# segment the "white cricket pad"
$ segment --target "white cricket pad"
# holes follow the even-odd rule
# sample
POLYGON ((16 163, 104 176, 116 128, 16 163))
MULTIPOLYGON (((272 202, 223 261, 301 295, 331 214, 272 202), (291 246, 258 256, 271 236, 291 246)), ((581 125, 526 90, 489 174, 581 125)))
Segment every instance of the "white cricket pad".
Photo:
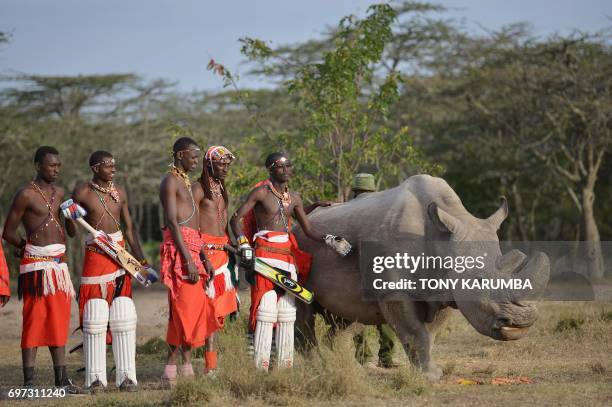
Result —
POLYGON ((85 388, 90 387, 92 383, 98 380, 106 387, 107 386, 106 367, 106 334, 109 318, 109 308, 105 299, 91 299, 85 304, 83 316, 83 347, 85 359, 85 388))
POLYGON ((280 298, 277 305, 278 309, 278 325, 276 331, 276 335, 275 339, 277 351, 277 362, 279 368, 291 368, 293 364, 294 354, 294 327, 296 319, 296 314, 295 297, 286 294, 280 298))
POLYGON ((119 387, 126 378, 131 379, 134 384, 137 384, 135 359, 136 343, 136 335, 137 315, 134 303, 132 299, 124 296, 120 296, 115 299, 111 305, 109 321, 112 337, 112 345, 116 371, 116 386, 119 387))
POLYGON ((258 308, 256 316, 256 326, 254 338, 254 346, 255 364, 258 369, 269 370, 271 348, 273 332, 273 325, 277 320, 277 296, 276 291, 272 290, 267 292, 263 295, 258 308))

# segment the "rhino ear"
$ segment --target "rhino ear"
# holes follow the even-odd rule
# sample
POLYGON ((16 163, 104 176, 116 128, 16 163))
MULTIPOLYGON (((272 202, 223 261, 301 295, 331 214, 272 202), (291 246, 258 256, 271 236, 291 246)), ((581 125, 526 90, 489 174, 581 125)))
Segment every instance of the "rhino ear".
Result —
POLYGON ((502 195, 500 198, 500 206, 495 213, 490 216, 486 221, 495 228, 495 230, 499 229, 501 223, 505 220, 508 215, 508 206, 506 198, 502 195))
POLYGON ((453 233, 454 234, 458 232, 460 228, 461 224, 460 220, 438 207, 436 203, 433 202, 428 205, 428 214, 430 218, 434 224, 440 231, 453 233))

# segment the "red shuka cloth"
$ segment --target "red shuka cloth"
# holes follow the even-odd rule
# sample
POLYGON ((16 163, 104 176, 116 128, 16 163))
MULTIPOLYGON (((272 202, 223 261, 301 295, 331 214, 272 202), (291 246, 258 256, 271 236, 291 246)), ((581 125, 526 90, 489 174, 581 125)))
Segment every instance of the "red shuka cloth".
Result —
POLYGON ((212 303, 205 292, 205 284, 207 276, 199 256, 203 242, 199 231, 188 227, 180 227, 181 232, 185 245, 191 256, 191 260, 199 271, 200 279, 195 285, 183 280, 183 276, 189 275, 187 269, 176 247, 169 229, 163 228, 163 241, 160 248, 161 280, 169 289, 168 295, 169 307, 169 317, 167 335, 167 342, 173 346, 190 346, 195 347, 202 346, 207 338, 219 328, 214 313, 212 303))
POLYGON ((4 256, 2 245, 0 240, 0 296, 10 296, 9 277, 9 272, 5 257, 4 256))
MULTIPOLYGON (((235 288, 226 289, 226 278, 225 273, 232 272, 228 270, 224 273, 216 274, 213 281, 209 283, 214 285, 214 296, 213 305, 215 314, 221 329, 224 325, 224 321, 226 316, 238 310, 237 304, 235 288)), ((225 250, 211 249, 206 249, 206 255, 211 262, 214 269, 217 270, 221 267, 228 265, 229 257, 225 250)), ((203 233, 202 236, 205 244, 212 244, 222 246, 230 243, 228 235, 220 236, 209 235, 203 233)))
MULTIPOLYGON (((39 296, 27 290, 23 290, 23 307, 22 314, 23 320, 21 344, 21 349, 45 346, 62 347, 66 345, 67 341, 70 321, 71 305, 72 296, 62 290, 56 290, 54 294, 39 296)), ((25 258, 21 261, 21 265, 35 262, 36 261, 25 258)), ((55 287, 59 286, 55 273, 53 273, 53 283, 55 287)), ((42 271, 34 271, 31 273, 42 273, 42 271)))

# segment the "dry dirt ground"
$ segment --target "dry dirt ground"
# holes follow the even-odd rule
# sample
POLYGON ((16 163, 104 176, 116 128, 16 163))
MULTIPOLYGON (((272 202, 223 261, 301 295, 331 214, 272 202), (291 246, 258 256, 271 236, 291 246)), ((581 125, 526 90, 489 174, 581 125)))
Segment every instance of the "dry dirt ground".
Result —
MULTIPOLYGON (((244 311, 239 321, 228 325, 221 339, 220 372, 216 379, 202 378, 195 381, 183 381, 173 390, 162 389, 159 378, 163 369, 164 349, 162 343, 148 342, 153 338, 164 337, 166 325, 166 292, 159 290, 135 290, 135 299, 139 320, 137 339, 140 351, 137 357, 139 392, 128 394, 116 392, 114 382, 112 354, 108 351, 109 389, 104 393, 60 399, 38 399, 35 405, 152 405, 352 405, 513 405, 612 405, 612 302, 550 302, 539 304, 540 318, 527 337, 515 342, 498 342, 478 334, 458 312, 434 346, 433 358, 443 368, 444 376, 440 382, 432 385, 426 382, 420 374, 409 368, 401 347, 396 346, 395 358, 402 366, 394 369, 383 369, 370 365, 363 368, 354 361, 351 332, 344 332, 333 342, 333 348, 321 344, 312 354, 297 356, 295 368, 291 372, 255 373, 246 352, 244 311), (531 384, 492 385, 491 380, 497 377, 527 377, 531 384), (462 379, 474 380, 483 384, 457 384, 462 379)), ((19 343, 21 328, 21 304, 14 297, 5 308, 0 309, 0 388, 3 393, 22 384, 22 375, 19 343)), ((39 385, 49 387, 52 383, 51 362, 48 350, 39 349, 36 376, 39 385)), ((75 371, 83 365, 81 352, 68 356, 69 372, 78 384, 83 384, 83 376, 75 371)), ((30 401, 7 400, 5 396, 0 405, 26 406, 30 401)), ((376 353, 377 343, 374 329, 368 329, 371 347, 376 353)), ((80 333, 74 333, 69 340, 69 348, 80 342, 80 333)), ((77 326, 77 309, 74 303, 71 328, 77 326)), ((327 328, 319 320, 318 330, 321 334, 327 328)), ((202 361, 196 360, 195 371, 201 371, 202 361)))

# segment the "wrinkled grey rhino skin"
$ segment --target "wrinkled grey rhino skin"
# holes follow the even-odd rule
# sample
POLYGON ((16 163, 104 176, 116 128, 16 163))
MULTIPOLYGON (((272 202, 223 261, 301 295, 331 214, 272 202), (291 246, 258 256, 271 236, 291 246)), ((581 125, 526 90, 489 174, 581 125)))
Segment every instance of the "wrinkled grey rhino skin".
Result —
MULTIPOLYGON (((298 329, 309 341, 316 342, 313 334, 314 313, 321 307, 334 315, 349 321, 358 321, 365 324, 388 323, 394 328, 412 363, 422 369, 431 380, 437 380, 442 372, 430 359, 431 348, 437 333, 454 308, 458 308, 471 325, 480 333, 499 340, 509 340, 521 338, 538 317, 534 304, 513 298, 500 302, 492 301, 485 293, 476 301, 463 301, 460 292, 453 293, 454 301, 443 302, 415 301, 407 291, 381 292, 376 301, 364 301, 357 254, 343 258, 324 245, 306 238, 298 226, 294 231, 301 247, 313 255, 312 269, 306 286, 315 292, 315 304, 310 306, 300 303, 298 313, 298 329)), ((530 277, 535 290, 543 290, 548 280, 550 267, 547 256, 539 252, 527 262, 525 255, 515 250, 502 256, 496 231, 509 212, 504 198, 499 209, 487 219, 477 219, 465 209, 458 196, 444 180, 426 175, 412 176, 397 187, 380 192, 364 194, 349 202, 315 210, 308 217, 318 230, 343 236, 356 247, 361 240, 423 239, 427 241, 449 241, 492 242, 485 271, 489 276, 516 273, 522 278, 530 277)), ((479 255, 474 253, 452 253, 456 255, 479 255)))

